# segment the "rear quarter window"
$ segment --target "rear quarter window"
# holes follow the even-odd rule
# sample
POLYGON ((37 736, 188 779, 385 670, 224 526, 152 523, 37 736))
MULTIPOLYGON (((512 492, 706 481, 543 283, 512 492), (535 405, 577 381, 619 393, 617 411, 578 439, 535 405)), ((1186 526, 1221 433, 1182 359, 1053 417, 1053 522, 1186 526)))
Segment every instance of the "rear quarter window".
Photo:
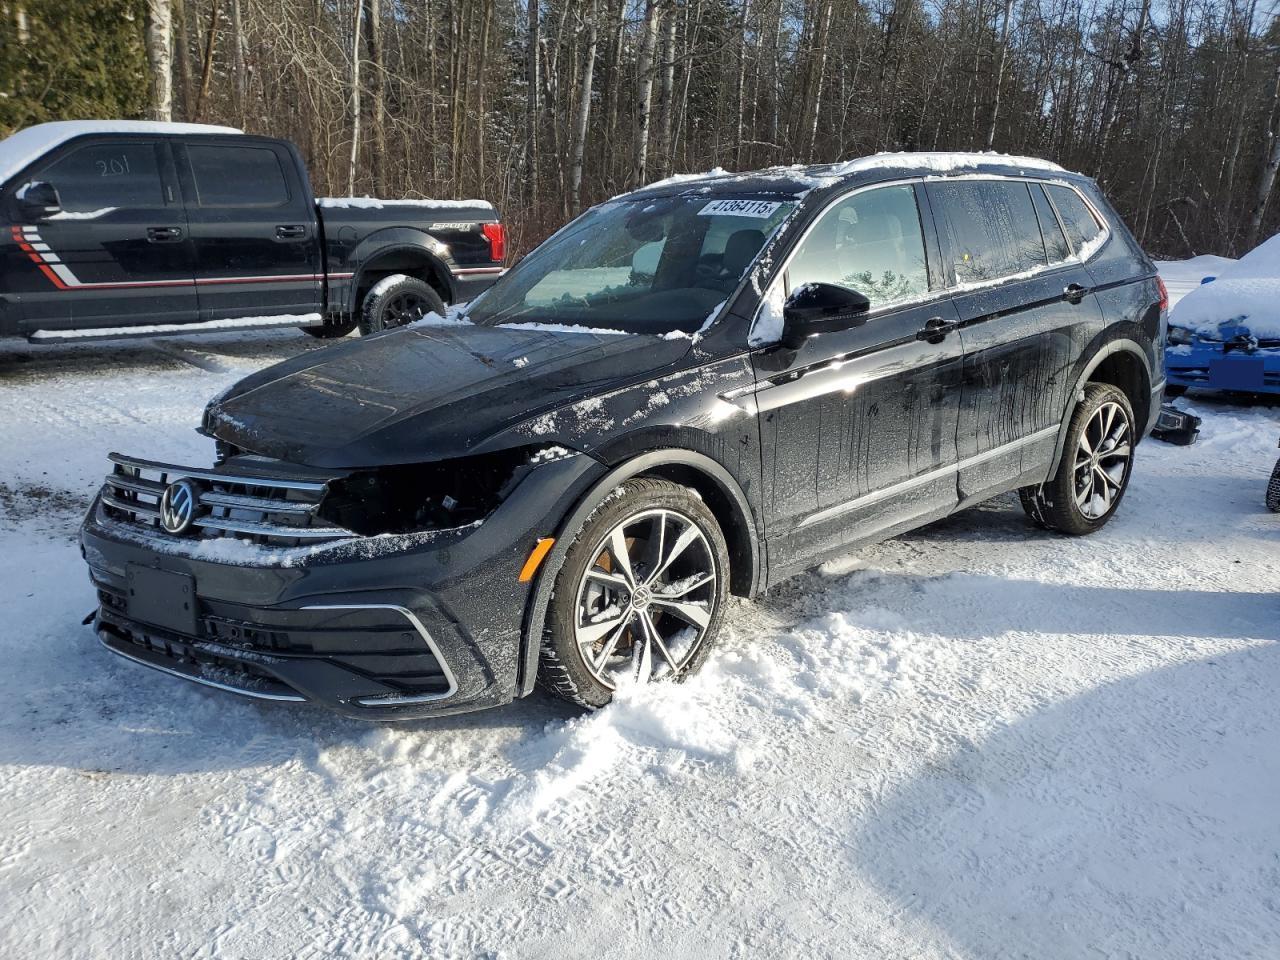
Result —
POLYGON ((979 283, 996 280, 1047 265, 1048 260, 1040 226, 1028 187, 1024 182, 964 180, 930 185, 930 199, 955 272, 956 281, 961 284, 979 283))
POLYGON ((1050 184, 1047 188, 1074 248, 1078 251, 1102 234, 1102 225, 1098 222, 1090 208, 1075 190, 1068 187, 1050 184))
POLYGON ((1071 248, 1056 215, 1045 194, 1041 184, 1031 184, 1030 188, 1050 264, 1067 260, 1071 255, 1071 248))

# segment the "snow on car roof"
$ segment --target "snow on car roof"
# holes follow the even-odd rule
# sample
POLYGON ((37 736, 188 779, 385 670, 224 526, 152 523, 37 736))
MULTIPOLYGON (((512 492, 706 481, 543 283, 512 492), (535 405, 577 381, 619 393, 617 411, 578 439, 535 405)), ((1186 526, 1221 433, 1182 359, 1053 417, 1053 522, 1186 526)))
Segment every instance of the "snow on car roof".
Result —
POLYGON ((192 134, 241 134, 241 130, 230 127, 200 124, 151 121, 105 120, 76 120, 44 123, 22 129, 0 142, 0 183, 5 182, 40 157, 74 137, 94 133, 192 134))
POLYGON ((1280 338, 1280 234, 1277 234, 1234 263, 1225 264, 1212 282, 1196 287, 1177 303, 1170 315, 1170 324, 1184 327, 1214 335, 1222 323, 1246 326, 1255 337, 1280 338))
POLYGON ((990 152, 882 152, 873 155, 830 164, 796 164, 736 173, 718 167, 702 173, 677 174, 645 186, 643 191, 675 187, 703 187, 705 192, 710 192, 710 188, 737 185, 746 189, 759 188, 769 184, 781 189, 799 191, 830 186, 838 180, 857 173, 883 169, 906 168, 917 172, 924 171, 938 174, 976 168, 983 165, 1009 167, 1055 174, 1068 173, 1061 165, 1043 159, 990 152))

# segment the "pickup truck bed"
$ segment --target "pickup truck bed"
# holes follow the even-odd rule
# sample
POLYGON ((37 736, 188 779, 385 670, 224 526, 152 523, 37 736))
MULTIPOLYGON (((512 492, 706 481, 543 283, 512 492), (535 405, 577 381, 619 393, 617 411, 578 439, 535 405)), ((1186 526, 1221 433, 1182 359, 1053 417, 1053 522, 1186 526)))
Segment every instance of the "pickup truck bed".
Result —
POLYGON ((363 198, 314 198, 301 154, 288 142, 199 125, 101 121, 42 124, 0 142, 0 335, 21 335, 37 342, 287 324, 302 324, 318 335, 341 335, 355 327, 369 290, 393 273, 415 278, 427 308, 471 299, 503 273, 505 238, 496 210, 484 201, 382 201, 363 198))

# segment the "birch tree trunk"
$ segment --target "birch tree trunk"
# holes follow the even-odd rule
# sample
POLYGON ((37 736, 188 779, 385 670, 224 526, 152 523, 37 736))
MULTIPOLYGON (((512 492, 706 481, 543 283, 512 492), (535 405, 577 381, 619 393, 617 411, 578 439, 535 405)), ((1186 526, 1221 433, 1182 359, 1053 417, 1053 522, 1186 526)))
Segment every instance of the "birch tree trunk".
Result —
POLYGON ((651 116, 653 77, 653 61, 659 26, 659 9, 658 0, 647 0, 643 33, 637 67, 637 81, 635 135, 631 184, 638 186, 646 183, 649 133, 651 116))
POLYGON ((383 195, 388 188, 386 167, 385 110, 385 75, 382 49, 381 6, 380 0, 360 0, 365 6, 368 56, 370 69, 370 92, 372 100, 371 127, 373 158, 373 191, 375 195, 383 195))
POLYGON ((243 125, 247 106, 247 72, 245 58, 245 45, 240 0, 231 0, 232 40, 232 68, 235 114, 238 125, 243 125))
POLYGON ((1000 55, 996 75, 996 80, 991 117, 986 139, 986 149, 992 151, 996 133, 1001 100, 1001 96, 1009 45, 1009 37, 1011 17, 1014 0, 1006 0, 1000 42, 1000 55))
POLYGON ((660 96, 662 108, 659 136, 661 155, 661 171, 664 176, 671 172, 673 162, 672 151, 672 136, 674 113, 675 71, 677 23, 675 2, 669 0, 665 15, 666 19, 663 35, 660 96))
POLYGON ((576 215, 581 209, 580 198, 586 135, 589 124, 593 79, 598 42, 597 23, 598 0, 591 0, 587 15, 587 39, 580 85, 580 94, 572 146, 572 163, 570 175, 570 215, 576 215))
POLYGON ((146 35, 146 46, 151 75, 152 105, 152 119, 168 122, 172 120, 173 79, 172 58, 172 9, 171 0, 147 0, 146 35))
POLYGON ((1276 69, 1271 98, 1271 106, 1266 132, 1264 160, 1255 194, 1254 202, 1251 210, 1244 252, 1250 251, 1257 245, 1265 213, 1280 165, 1280 137, 1275 129, 1277 112, 1280 107, 1280 64, 1276 69))
POLYGON ((347 181, 347 196, 354 195, 361 127, 361 30, 364 8, 363 3, 358 0, 354 5, 354 15, 353 36, 351 50, 350 99, 351 123, 352 128, 347 181))
POLYGON ((540 74, 539 27, 539 0, 526 0, 528 7, 527 15, 526 84, 526 174, 531 204, 536 205, 537 200, 538 146, 538 127, 540 74))
POLYGON ((213 72, 213 62, 219 22, 220 6, 218 0, 213 0, 210 13, 210 20, 204 49, 201 81, 192 120, 198 121, 202 118, 205 105, 209 95, 213 72))

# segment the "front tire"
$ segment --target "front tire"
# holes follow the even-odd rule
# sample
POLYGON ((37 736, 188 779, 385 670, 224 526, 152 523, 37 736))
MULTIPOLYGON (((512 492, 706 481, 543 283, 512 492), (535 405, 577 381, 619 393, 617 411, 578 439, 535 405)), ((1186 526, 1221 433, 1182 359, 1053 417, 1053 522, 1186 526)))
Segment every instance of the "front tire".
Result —
POLYGON ((1070 535, 1089 535, 1104 526, 1118 509, 1130 479, 1136 435, 1132 409, 1126 395, 1114 385, 1093 383, 1086 386, 1083 399, 1073 410, 1060 464, 1055 475, 1042 485, 1021 488, 1019 492, 1024 510, 1037 525, 1070 535))
POLYGON ((1267 508, 1271 511, 1280 513, 1280 460, 1278 460, 1271 475, 1267 488, 1265 500, 1267 508))
POLYGON ((639 478, 624 483, 621 496, 610 498, 590 516, 576 537, 557 576, 541 652, 539 682, 546 690, 590 710, 609 704, 617 688, 635 683, 683 679, 700 669, 717 637, 728 592, 729 562, 726 542, 715 518, 702 499, 686 487, 661 479, 639 478))
POLYGON ((433 312, 443 315, 446 309, 443 301, 436 291, 423 281, 416 278, 401 274, 388 276, 378 281, 365 296, 359 323, 361 335, 366 335, 412 323, 433 312))

